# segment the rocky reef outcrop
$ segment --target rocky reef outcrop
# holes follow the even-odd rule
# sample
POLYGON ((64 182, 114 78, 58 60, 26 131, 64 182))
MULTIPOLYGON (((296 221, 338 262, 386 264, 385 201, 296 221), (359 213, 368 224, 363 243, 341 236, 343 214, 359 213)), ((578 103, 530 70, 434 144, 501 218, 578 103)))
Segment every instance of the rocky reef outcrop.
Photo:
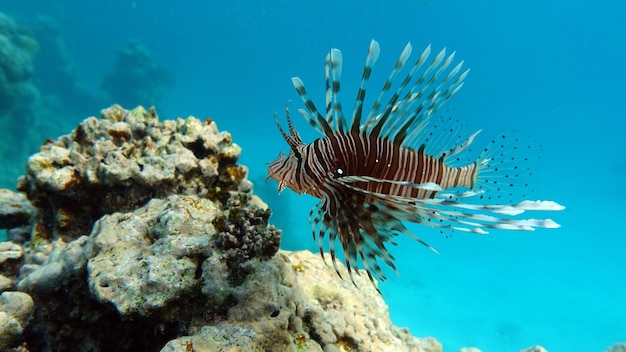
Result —
POLYGON ((42 146, 40 152, 30 157, 26 166, 27 174, 19 180, 18 190, 26 193, 32 204, 41 211, 33 237, 45 239, 62 238, 70 240, 90 233, 94 222, 106 214, 136 209, 151 199, 165 197, 171 194, 189 194, 224 202, 229 198, 231 191, 249 192, 252 184, 246 180, 247 168, 235 163, 242 149, 232 142, 230 134, 217 131, 216 123, 209 123, 193 118, 159 122, 154 110, 136 109, 129 112, 117 105, 102 111, 102 118, 91 117, 80 123, 72 133, 48 142, 42 146))
POLYGON ((0 191, 0 227, 8 229, 10 242, 0 243, 0 347, 16 351, 235 351, 441 351, 441 345, 433 338, 419 339, 392 324, 385 303, 366 278, 354 278, 360 289, 341 279, 316 256, 308 252, 279 251, 280 231, 269 224, 270 210, 252 191, 245 167, 237 163, 241 150, 226 132, 219 132, 215 123, 190 117, 160 122, 155 111, 138 108, 130 111, 114 106, 80 123, 70 134, 46 142, 38 153, 28 158, 26 174, 20 179, 18 191, 0 191))

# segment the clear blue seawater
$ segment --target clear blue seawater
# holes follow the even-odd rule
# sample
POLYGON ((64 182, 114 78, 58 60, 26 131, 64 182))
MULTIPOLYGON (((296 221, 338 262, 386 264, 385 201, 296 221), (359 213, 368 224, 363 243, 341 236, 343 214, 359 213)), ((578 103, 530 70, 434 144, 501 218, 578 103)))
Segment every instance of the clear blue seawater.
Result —
MULTIPOLYGON (((272 221, 285 229, 283 248, 316 250, 307 217, 315 199, 285 191, 277 197, 275 182, 264 183, 266 164, 287 147, 273 123, 274 112, 282 113, 286 101, 292 99, 291 108, 302 107, 289 78, 300 75, 318 105, 324 100, 324 57, 330 48, 342 49, 344 64, 342 87, 345 110, 351 108, 370 39, 375 38, 381 44, 381 56, 374 73, 371 91, 379 87, 407 41, 413 42, 414 55, 431 42, 435 51, 447 46, 472 69, 463 88, 450 102, 454 115, 472 130, 482 128, 486 137, 517 129, 541 146, 535 187, 537 198, 555 200, 567 207, 565 211, 548 215, 563 225, 560 229, 531 232, 491 232, 487 237, 458 233, 447 239, 431 228, 412 226, 412 230, 439 250, 440 257, 409 239, 399 239, 399 246, 392 249, 401 276, 391 275, 381 287, 395 324, 408 327, 415 336, 433 336, 443 343, 445 351, 456 351, 463 346, 475 346, 485 351, 514 351, 540 343, 551 352, 603 351, 616 342, 626 342, 626 229, 623 218, 626 208, 626 157, 623 150, 626 133, 625 65, 626 49, 625 1, 407 1, 276 1, 121 0, 101 1, 55 0, 0 0, 0 10, 26 24, 41 15, 56 21, 73 77, 100 98, 101 105, 82 113, 68 105, 61 107, 52 129, 41 130, 39 141, 68 132, 78 121, 115 102, 101 90, 102 78, 114 68, 116 51, 132 39, 149 49, 151 57, 171 72, 175 82, 164 91, 156 109, 162 119, 193 115, 200 118, 211 117, 244 148, 240 162, 248 166, 257 191, 277 212, 272 221)), ((298 132, 309 142, 320 136, 295 113, 298 132)), ((63 96, 66 84, 41 76, 38 83, 47 85, 48 91, 63 96)), ((10 176, 22 173, 23 164, 2 171, 10 176)), ((58 65, 58 61, 48 62, 45 51, 40 51, 40 65, 58 65)), ((10 138, 10 131, 1 128, 2 140, 10 138)), ((29 153, 35 152, 40 144, 31 142, 29 153)), ((14 187, 13 178, 1 186, 14 187)))

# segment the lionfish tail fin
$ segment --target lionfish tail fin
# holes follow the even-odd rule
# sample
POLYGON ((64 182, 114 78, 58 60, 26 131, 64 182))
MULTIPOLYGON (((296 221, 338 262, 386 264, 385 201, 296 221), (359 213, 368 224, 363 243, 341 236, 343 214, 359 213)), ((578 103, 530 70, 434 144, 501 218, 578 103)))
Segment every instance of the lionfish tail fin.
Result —
POLYGON ((469 189, 461 187, 441 191, 432 199, 423 199, 416 206, 424 217, 431 219, 432 226, 485 235, 489 229, 528 231, 532 231, 538 228, 557 228, 561 226, 551 219, 519 218, 522 214, 533 211, 542 212, 562 211, 566 208, 560 204, 547 200, 531 200, 536 197, 532 185, 535 178, 533 165, 539 158, 536 154, 536 145, 517 133, 504 134, 490 140, 486 147, 480 148, 480 152, 471 165, 471 159, 476 151, 472 151, 472 144, 481 129, 442 154, 443 160, 449 160, 452 164, 459 162, 474 170, 472 184, 469 189))

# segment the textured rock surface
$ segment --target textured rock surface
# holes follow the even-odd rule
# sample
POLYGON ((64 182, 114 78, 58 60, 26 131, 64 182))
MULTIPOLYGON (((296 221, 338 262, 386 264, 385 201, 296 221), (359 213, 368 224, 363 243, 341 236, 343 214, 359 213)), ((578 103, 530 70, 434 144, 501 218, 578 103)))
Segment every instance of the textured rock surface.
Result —
POLYGON ((209 200, 179 196, 170 196, 167 200, 156 199, 151 201, 145 206, 132 213, 117 213, 105 216, 96 223, 87 247, 89 288, 98 300, 111 303, 123 314, 149 315, 152 311, 161 309, 169 302, 183 295, 197 285, 196 275, 203 261, 213 254, 212 236, 215 232, 211 222, 219 211, 218 207, 209 200))
MULTIPOLYGON (((408 330, 395 327, 390 321, 387 306, 365 276, 357 276, 354 281, 364 289, 358 290, 353 285, 338 278, 333 269, 323 264, 319 257, 307 251, 295 252, 282 251, 261 270, 257 270, 248 278, 235 295, 236 304, 229 309, 225 321, 219 321, 200 327, 196 334, 178 338, 168 343, 161 351, 165 352, 194 350, 199 351, 394 351, 437 352, 442 351, 441 345, 433 338, 420 339, 411 336, 408 330)), ((346 270, 341 265, 339 270, 346 270)))
POLYGON ((27 164, 27 174, 20 179, 18 189, 25 192, 31 201, 41 212, 33 235, 46 240, 61 237, 70 240, 90 233, 93 223, 105 214, 136 209, 153 198, 165 197, 171 194, 193 194, 225 202, 229 196, 229 192, 238 190, 249 191, 252 185, 245 179, 247 172, 246 168, 235 163, 241 151, 240 147, 232 143, 230 133, 218 132, 215 123, 207 123, 192 117, 160 123, 154 110, 147 111, 141 107, 128 111, 117 105, 102 111, 102 118, 91 117, 82 122, 72 133, 50 141, 43 146, 40 152, 30 157, 27 164))
MULTIPOLYGON (((382 298, 371 284, 365 273, 355 276, 355 283, 360 289, 356 289, 350 281, 339 279, 333 268, 325 265, 318 256, 307 251, 286 254, 296 277, 295 286, 302 290, 302 321, 312 340, 317 342, 326 350, 333 350, 328 347, 336 347, 340 350, 361 351, 425 351, 429 352, 442 351, 442 346, 433 338, 419 339, 412 336, 407 329, 398 328, 390 321, 388 307, 382 298)), ((347 278, 347 272, 343 266, 338 266, 343 276, 347 278)))
POLYGON ((33 300, 28 294, 21 292, 5 292, 0 295, 0 349, 8 347, 15 343, 21 336, 29 321, 32 315, 34 308, 33 300))
POLYGON ((0 189, 0 229, 9 229, 27 225, 35 210, 23 193, 18 193, 5 189, 0 189))
POLYGON ((0 291, 8 290, 14 287, 14 281, 18 275, 24 262, 24 253, 21 245, 19 244, 7 241, 8 242, 0 242, 0 270, 1 280, 0 280, 2 288, 0 291))

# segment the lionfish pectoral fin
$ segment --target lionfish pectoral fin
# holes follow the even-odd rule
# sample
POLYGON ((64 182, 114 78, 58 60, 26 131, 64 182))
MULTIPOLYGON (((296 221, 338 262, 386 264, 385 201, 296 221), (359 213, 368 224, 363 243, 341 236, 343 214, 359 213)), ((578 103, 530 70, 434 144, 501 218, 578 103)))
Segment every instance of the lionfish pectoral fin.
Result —
POLYGON ((278 194, 280 194, 287 186, 288 188, 287 182, 284 180, 282 180, 278 182, 278 194))
MULTIPOLYGON (((385 180, 373 177, 365 176, 348 176, 337 179, 339 182, 351 190, 362 194, 369 199, 372 206, 377 209, 377 217, 379 217, 377 230, 380 231, 382 226, 383 232, 390 233, 401 233, 421 244, 436 254, 440 254, 436 249, 410 231, 402 224, 401 220, 407 220, 411 222, 419 222, 419 218, 423 214, 416 214, 410 211, 408 217, 406 212, 407 207, 403 205, 416 201, 411 198, 400 197, 403 201, 397 203, 397 197, 391 197, 387 194, 370 191, 355 184, 362 182, 375 182, 383 184, 386 183, 396 185, 408 186, 431 191, 437 191, 442 190, 440 186, 434 183, 428 183, 418 184, 402 181, 385 180)), ((395 270, 393 263, 393 258, 383 258, 386 264, 395 270)), ((390 243, 395 244, 389 237, 386 241, 390 243)))
POLYGON ((309 219, 312 226, 312 232, 313 238, 318 246, 320 254, 325 265, 329 265, 326 259, 324 248, 324 239, 328 236, 329 249, 332 265, 339 278, 344 279, 337 265, 337 259, 334 244, 335 246, 335 240, 337 236, 336 229, 336 225, 328 213, 328 200, 323 200, 316 204, 309 214, 309 219))
MULTIPOLYGON (((360 187, 354 183, 361 182, 387 182, 393 184, 408 185, 404 182, 397 182, 361 176, 350 176, 339 178, 343 185, 353 190, 381 199, 382 203, 395 210, 398 218, 405 221, 424 224, 436 228, 446 229, 479 234, 487 234, 489 229, 527 231, 533 231, 537 228, 557 228, 561 226, 551 219, 520 219, 514 217, 529 211, 561 211, 565 207, 553 201, 532 201, 526 200, 516 204, 497 205, 493 204, 473 204, 439 196, 432 199, 416 198, 373 192, 360 187)), ((430 190, 436 190, 436 185, 426 184, 413 185, 430 190)), ((430 248, 432 248, 418 238, 406 230, 405 234, 430 248)), ((467 192, 466 198, 482 194, 479 192, 467 192)))
POLYGON ((400 221, 386 213, 387 209, 383 204, 377 201, 375 206, 368 202, 364 193, 341 187, 337 192, 322 199, 309 213, 312 226, 312 234, 324 259, 324 246, 327 246, 333 267, 339 277, 344 278, 346 272, 352 283, 357 286, 356 276, 360 275, 359 268, 364 269, 373 286, 378 290, 376 280, 385 281, 386 277, 378 260, 382 261, 392 269, 397 272, 394 262, 394 257, 387 251, 386 244, 395 244, 393 238, 404 228, 400 221), (336 251, 336 244, 339 243, 343 252, 345 270, 336 263, 339 259, 336 251))

